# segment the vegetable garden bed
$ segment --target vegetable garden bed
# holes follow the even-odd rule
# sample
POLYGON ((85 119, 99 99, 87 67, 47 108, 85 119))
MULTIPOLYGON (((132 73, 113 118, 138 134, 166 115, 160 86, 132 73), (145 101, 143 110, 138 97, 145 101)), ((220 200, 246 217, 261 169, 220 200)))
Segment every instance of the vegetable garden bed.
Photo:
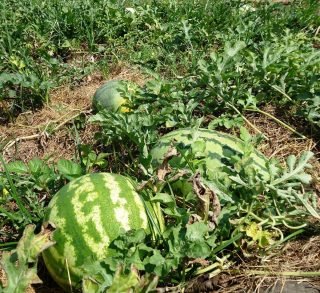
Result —
POLYGON ((318 48, 320 29, 320 11, 316 1, 199 1, 188 1, 188 5, 175 0, 153 1, 67 1, 62 8, 60 1, 49 3, 45 11, 25 1, 25 6, 10 0, 1 3, 0 43, 5 53, 0 59, 0 249, 1 256, 0 292, 62 292, 57 283, 69 292, 259 292, 312 291, 320 288, 320 184, 319 109, 320 86, 320 56, 318 48), (94 95, 98 88, 111 80, 113 85, 94 95), (131 230, 132 223, 139 223, 131 230))

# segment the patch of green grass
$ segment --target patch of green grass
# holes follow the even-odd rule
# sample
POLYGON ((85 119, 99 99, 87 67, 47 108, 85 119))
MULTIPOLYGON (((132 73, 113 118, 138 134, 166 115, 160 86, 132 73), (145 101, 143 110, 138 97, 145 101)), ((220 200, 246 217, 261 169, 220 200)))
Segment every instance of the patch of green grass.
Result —
MULTIPOLYGON (((234 0, 230 1, 209 1, 199 0, 177 1, 173 0, 153 1, 89 1, 18 1, 5 0, 0 3, 0 29, 1 33, 0 46, 3 53, 0 62, 0 100, 10 101, 12 114, 31 108, 35 108, 48 101, 50 89, 60 84, 80 79, 96 67, 103 67, 117 60, 139 64, 143 67, 164 74, 168 77, 198 75, 197 63, 202 58, 207 58, 212 51, 218 51, 229 43, 241 41, 262 51, 266 48, 268 41, 277 39, 277 46, 285 46, 286 30, 290 30, 291 36, 301 38, 301 34, 311 47, 315 31, 319 25, 319 14, 317 1, 296 1, 290 5, 274 4, 266 2, 259 4, 234 0), (71 62, 81 55, 85 61, 93 56, 94 64, 84 61, 79 63, 71 62)), ((250 85, 249 81, 244 78, 239 82, 250 85)), ((309 104, 318 104, 313 99, 309 104)), ((315 115, 308 112, 305 116, 315 115)), ((109 70, 104 68, 104 73, 109 70)))

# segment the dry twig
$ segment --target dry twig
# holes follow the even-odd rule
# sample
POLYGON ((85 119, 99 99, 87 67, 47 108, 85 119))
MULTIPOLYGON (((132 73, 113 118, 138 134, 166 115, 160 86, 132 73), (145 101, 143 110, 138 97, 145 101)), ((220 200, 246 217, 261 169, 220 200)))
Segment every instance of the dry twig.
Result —
MULTIPOLYGON (((57 119, 59 120, 49 122, 46 127, 44 131, 42 131, 39 133, 31 135, 18 137, 10 141, 4 146, 2 150, 3 154, 9 150, 12 146, 17 144, 18 142, 36 139, 44 136, 47 138, 49 135, 47 131, 45 130, 47 129, 49 124, 51 123, 55 123, 61 120, 62 119, 57 119)), ((55 127, 53 128, 52 133, 60 129, 65 125, 71 121, 78 117, 82 114, 88 114, 92 111, 87 109, 79 110, 77 110, 78 112, 70 117, 63 121, 55 127)), ((72 111, 67 114, 70 115, 73 111, 72 111)))

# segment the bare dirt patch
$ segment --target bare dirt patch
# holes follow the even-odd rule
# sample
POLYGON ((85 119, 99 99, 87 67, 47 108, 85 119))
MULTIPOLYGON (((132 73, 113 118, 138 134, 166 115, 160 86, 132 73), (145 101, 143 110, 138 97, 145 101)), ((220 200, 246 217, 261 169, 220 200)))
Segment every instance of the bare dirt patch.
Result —
MULTIPOLYGON (((313 151, 316 156, 320 154, 319 146, 315 138, 308 137, 304 138, 300 138, 300 137, 278 123, 274 120, 265 115, 258 113, 250 113, 245 117, 254 125, 268 138, 262 146, 261 149, 265 154, 266 156, 271 157, 284 158, 292 154, 297 155, 304 151, 313 151)), ((276 112, 276 108, 272 106, 267 106, 262 109, 266 112, 288 124, 301 122, 295 121, 286 121, 285 115, 279 118, 279 113, 276 112)), ((303 124, 299 126, 303 129, 303 124)), ((307 124, 306 122, 302 122, 303 123, 307 124)))
MULTIPOLYGON (((250 113, 245 117, 268 138, 259 147, 260 151, 268 157, 276 157, 281 163, 285 164, 285 159, 290 155, 300 156, 303 151, 313 151, 314 156, 311 162, 312 168, 310 171, 313 177, 313 187, 320 197, 320 140, 315 136, 306 134, 306 138, 302 139, 292 132, 267 116, 259 113, 250 113)), ((295 121, 286 122, 287 116, 280 117, 275 108, 271 106, 267 106, 262 110, 284 121, 300 130, 300 129, 304 129, 306 133, 310 131, 302 125, 307 122, 295 121)), ((257 134, 252 128, 248 128, 251 133, 257 134)))
MULTIPOLYGON (((73 157, 75 152, 75 134, 67 126, 71 125, 77 117, 89 115, 91 110, 91 100, 97 88, 109 79, 120 79, 133 81, 140 85, 144 83, 144 77, 138 70, 130 69, 120 65, 113 68, 112 74, 106 79, 99 73, 90 76, 81 84, 77 86, 63 86, 53 91, 50 96, 50 103, 37 112, 29 112, 21 113, 14 122, 7 125, 0 125, 0 145, 4 146, 4 156, 6 161, 17 160, 27 161, 34 157, 51 160, 56 160, 60 158, 64 158, 69 159, 73 157)), ((81 143, 86 144, 92 142, 95 129, 92 125, 85 125, 80 134, 81 143)))
POLYGON ((281 250, 274 252, 274 255, 264 258, 255 257, 243 259, 239 256, 240 263, 232 266, 226 271, 212 278, 208 278, 209 275, 203 275, 191 282, 186 292, 216 292, 227 293, 236 292, 243 293, 252 292, 257 293, 261 292, 286 293, 314 293, 320 291, 320 277, 303 277, 301 272, 305 273, 310 272, 320 272, 320 236, 314 236, 314 237, 296 240, 287 243, 281 250))

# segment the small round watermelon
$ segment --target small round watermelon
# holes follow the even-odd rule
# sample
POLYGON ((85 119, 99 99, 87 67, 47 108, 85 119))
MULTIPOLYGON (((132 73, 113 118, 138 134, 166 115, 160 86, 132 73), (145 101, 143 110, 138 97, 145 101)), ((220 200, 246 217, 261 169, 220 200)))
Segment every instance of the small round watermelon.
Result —
POLYGON ((122 96, 121 91, 120 93, 119 88, 124 81, 118 80, 111 80, 99 87, 93 96, 92 105, 94 111, 99 111, 107 109, 108 110, 114 112, 126 112, 130 109, 124 106, 127 102, 126 98, 122 96))
POLYGON ((49 272, 54 280, 65 290, 69 291, 73 288, 80 288, 83 275, 82 267, 89 261, 97 260, 112 256, 112 250, 108 248, 110 243, 124 231, 143 228, 149 233, 148 219, 144 203, 139 194, 136 192, 131 180, 121 175, 105 173, 95 173, 86 175, 72 181, 61 189, 52 199, 48 207, 48 212, 45 218, 44 226, 49 224, 55 228, 53 235, 53 239, 56 243, 43 252, 44 261, 49 272))

